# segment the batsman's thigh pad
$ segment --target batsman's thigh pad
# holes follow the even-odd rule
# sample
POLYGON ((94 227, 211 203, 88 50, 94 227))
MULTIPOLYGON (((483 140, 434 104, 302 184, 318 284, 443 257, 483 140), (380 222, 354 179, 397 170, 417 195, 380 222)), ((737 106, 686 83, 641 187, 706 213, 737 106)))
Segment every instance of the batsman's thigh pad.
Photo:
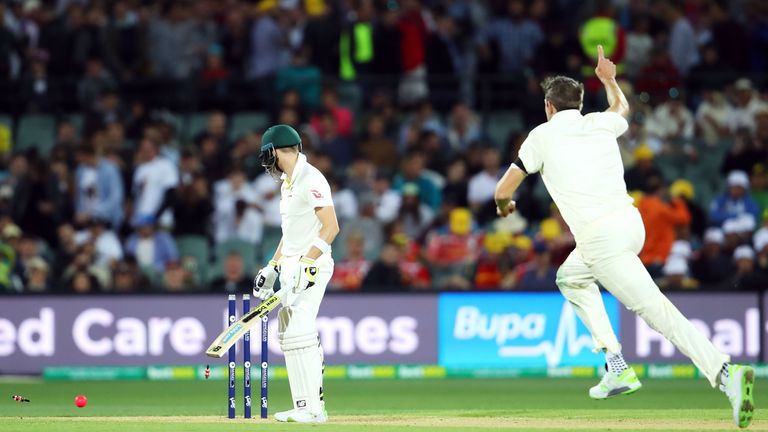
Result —
POLYGON ((283 351, 311 346, 318 343, 318 334, 315 322, 315 317, 316 311, 308 311, 300 307, 289 306, 281 308, 278 314, 278 339, 281 345, 283 351))

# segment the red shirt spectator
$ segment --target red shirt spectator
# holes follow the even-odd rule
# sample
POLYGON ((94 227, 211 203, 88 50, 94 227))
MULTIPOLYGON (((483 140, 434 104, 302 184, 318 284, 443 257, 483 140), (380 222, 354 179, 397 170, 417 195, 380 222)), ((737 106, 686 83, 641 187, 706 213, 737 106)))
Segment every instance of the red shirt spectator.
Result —
POLYGON ((421 13, 420 5, 418 0, 408 0, 403 3, 403 13, 400 19, 399 26, 401 37, 401 48, 403 69, 407 72, 411 71, 423 65, 425 61, 425 46, 427 34, 427 27, 421 13))

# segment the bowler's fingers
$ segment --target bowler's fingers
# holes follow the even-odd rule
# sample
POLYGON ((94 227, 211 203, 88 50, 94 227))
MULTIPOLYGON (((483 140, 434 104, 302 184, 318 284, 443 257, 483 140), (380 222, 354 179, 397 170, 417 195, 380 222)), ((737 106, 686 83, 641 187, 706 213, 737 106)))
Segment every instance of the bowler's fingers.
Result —
POLYGON ((598 56, 598 60, 605 60, 603 47, 602 45, 598 45, 597 48, 598 56))

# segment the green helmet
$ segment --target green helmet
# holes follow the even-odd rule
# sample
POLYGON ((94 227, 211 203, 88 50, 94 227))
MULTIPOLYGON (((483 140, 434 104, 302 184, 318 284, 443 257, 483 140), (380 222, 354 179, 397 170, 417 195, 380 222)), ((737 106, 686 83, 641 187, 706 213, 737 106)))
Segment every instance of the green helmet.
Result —
POLYGON ((260 150, 260 161, 265 170, 275 178, 279 177, 279 171, 276 165, 277 159, 276 149, 298 146, 300 152, 302 149, 301 139, 297 131, 293 127, 283 124, 273 126, 266 130, 262 136, 262 142, 260 150))

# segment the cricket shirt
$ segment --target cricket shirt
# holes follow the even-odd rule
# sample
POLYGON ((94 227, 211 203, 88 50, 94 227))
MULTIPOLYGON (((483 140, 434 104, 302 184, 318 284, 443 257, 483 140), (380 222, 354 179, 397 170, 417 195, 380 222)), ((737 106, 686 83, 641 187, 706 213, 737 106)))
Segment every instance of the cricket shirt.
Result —
POLYGON ((282 254, 287 257, 302 255, 307 253, 318 236, 321 226, 320 220, 315 213, 315 209, 334 205, 331 194, 329 183, 318 169, 308 163, 305 155, 299 153, 297 162, 290 179, 284 172, 282 176, 280 210, 282 234, 282 254))

